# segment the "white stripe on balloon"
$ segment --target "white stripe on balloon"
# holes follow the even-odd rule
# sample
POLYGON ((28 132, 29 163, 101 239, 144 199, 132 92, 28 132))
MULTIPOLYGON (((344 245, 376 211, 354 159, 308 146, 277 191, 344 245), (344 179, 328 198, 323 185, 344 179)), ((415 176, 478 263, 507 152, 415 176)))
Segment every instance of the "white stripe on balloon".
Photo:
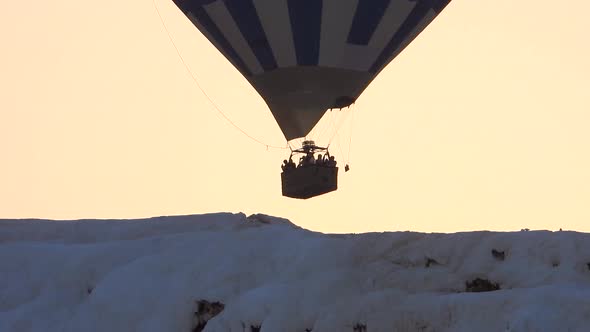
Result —
POLYGON ((217 1, 210 4, 203 6, 207 13, 217 26, 248 68, 253 74, 259 74, 265 72, 252 50, 223 1, 217 1))
POLYGON ((263 28, 275 58, 278 67, 291 67, 297 64, 296 52, 294 44, 288 7, 287 0, 254 0, 254 4, 263 28))

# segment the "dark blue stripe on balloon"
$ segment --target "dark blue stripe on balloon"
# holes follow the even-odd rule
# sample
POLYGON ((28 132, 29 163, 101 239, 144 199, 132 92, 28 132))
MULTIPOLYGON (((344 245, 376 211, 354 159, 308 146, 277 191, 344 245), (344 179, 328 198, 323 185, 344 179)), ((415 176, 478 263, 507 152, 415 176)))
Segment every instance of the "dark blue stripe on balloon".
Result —
MULTIPOLYGON (((218 1, 216 0, 185 0, 181 2, 190 2, 192 3, 200 6, 209 4, 218 1)), ((175 1, 177 4, 178 6, 178 1, 175 1)))
POLYGON ((277 64, 270 45, 266 37, 266 35, 252 0, 226 0, 225 2, 226 6, 247 42, 264 70, 272 70, 277 68, 277 64))
POLYGON ((429 12, 432 8, 439 14, 451 0, 415 0, 418 2, 406 19, 395 34, 384 50, 379 56, 374 64, 370 67, 370 72, 375 73, 382 69, 386 65, 392 54, 398 51, 399 48, 412 31, 422 20, 429 12))
POLYGON ((359 0, 348 37, 347 42, 352 44, 363 45, 367 45, 374 33, 377 27, 381 21, 389 4, 390 4, 391 0, 359 0))
POLYGON ((322 0, 288 0, 288 5, 294 43, 296 51, 297 63, 301 65, 313 66, 318 64, 319 60, 321 27, 322 9, 322 0))
POLYGON ((214 2, 216 0, 173 0, 178 7, 186 14, 192 14, 196 19, 210 35, 210 36, 221 49, 225 56, 229 58, 239 71, 245 76, 251 76, 252 72, 248 68, 242 59, 224 36, 221 31, 210 17, 202 6, 202 5, 214 2))

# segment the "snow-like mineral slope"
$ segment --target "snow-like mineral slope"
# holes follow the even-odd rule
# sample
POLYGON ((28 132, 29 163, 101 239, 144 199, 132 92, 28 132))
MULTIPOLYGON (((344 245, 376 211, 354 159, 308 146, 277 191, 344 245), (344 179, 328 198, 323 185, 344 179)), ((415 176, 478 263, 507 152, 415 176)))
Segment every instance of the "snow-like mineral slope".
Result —
POLYGON ((165 217, 140 220, 88 220, 78 221, 0 220, 0 331, 139 331, 231 331, 295 332, 314 331, 590 331, 590 233, 539 231, 502 233, 488 232, 429 234, 402 232, 347 235, 328 235, 304 230, 283 219, 259 215, 246 218, 244 214, 213 214, 194 216, 165 217), (220 311, 212 314, 206 306, 216 302, 220 311))

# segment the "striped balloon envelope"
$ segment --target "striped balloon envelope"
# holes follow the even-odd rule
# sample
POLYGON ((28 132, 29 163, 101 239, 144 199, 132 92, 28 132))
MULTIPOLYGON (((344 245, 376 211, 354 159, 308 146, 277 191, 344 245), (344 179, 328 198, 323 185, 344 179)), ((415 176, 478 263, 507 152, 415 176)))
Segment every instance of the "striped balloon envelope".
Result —
POLYGON ((306 136, 328 109, 347 107, 353 103, 382 69, 406 47, 445 7, 451 0, 172 0, 192 22, 249 81, 266 102, 287 140, 306 136))

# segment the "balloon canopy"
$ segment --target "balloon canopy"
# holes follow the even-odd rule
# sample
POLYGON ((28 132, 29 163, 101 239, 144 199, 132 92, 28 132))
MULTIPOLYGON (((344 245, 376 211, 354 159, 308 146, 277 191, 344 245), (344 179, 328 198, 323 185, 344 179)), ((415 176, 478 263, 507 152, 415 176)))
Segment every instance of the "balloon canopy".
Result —
POLYGON ((451 0, 172 0, 192 22, 246 78, 266 102, 287 140, 306 136, 328 109, 346 107, 352 104, 381 70, 407 46, 446 6, 451 0))

